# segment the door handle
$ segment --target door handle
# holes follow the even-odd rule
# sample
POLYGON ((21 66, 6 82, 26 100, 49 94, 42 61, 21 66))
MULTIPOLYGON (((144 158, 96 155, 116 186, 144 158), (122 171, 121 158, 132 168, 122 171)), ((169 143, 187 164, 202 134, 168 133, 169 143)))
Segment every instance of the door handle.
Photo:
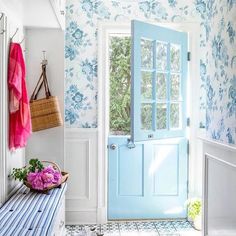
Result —
POLYGON ((110 149, 115 150, 117 147, 117 145, 115 144, 111 144, 110 147, 110 149))

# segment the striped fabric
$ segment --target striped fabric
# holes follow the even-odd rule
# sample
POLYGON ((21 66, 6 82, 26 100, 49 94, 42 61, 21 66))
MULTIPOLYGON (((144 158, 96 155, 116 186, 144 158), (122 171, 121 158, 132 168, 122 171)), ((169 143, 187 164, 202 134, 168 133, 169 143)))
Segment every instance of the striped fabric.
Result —
POLYGON ((62 197, 63 197, 66 189, 66 184, 63 184, 61 188, 56 188, 50 191, 50 195, 44 194, 34 193, 29 190, 26 186, 22 186, 0 209, 0 236, 48 236, 52 234, 53 225, 56 217, 57 212, 59 209, 62 197))

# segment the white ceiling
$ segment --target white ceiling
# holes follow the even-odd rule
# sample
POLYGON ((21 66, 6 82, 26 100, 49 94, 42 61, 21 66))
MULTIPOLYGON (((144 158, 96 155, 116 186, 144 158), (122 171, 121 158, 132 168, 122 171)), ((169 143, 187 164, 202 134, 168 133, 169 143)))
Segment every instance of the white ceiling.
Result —
POLYGON ((13 18, 17 19, 18 21, 20 20, 23 25, 28 28, 35 27, 56 28, 60 28, 60 26, 57 20, 57 18, 51 5, 50 0, 0 0, 0 12, 5 12, 13 18))
POLYGON ((49 0, 21 0, 23 9, 23 23, 25 27, 39 27, 54 28, 58 28, 60 27, 57 20, 56 16, 49 0))

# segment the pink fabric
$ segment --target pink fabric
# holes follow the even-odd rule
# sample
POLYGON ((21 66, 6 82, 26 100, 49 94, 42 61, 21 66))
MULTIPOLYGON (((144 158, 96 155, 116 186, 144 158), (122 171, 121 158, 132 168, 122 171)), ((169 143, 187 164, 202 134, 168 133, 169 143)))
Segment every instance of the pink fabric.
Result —
POLYGON ((31 122, 29 102, 26 85, 25 76, 25 64, 22 51, 20 44, 16 43, 11 43, 10 46, 9 60, 8 69, 8 77, 9 99, 9 146, 10 150, 14 150, 18 148, 26 147, 27 140, 30 135, 32 131, 31 122))

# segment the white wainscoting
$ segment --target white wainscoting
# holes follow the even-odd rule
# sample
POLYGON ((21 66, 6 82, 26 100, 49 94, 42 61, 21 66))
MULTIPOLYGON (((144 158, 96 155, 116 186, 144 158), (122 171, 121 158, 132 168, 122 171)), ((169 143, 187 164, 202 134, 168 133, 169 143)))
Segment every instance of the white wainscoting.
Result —
POLYGON ((236 164, 236 146, 226 145, 212 141, 204 140, 203 151, 204 164, 203 189, 204 206, 203 209, 203 236, 235 236, 236 234, 236 164))
POLYGON ((65 146, 64 169, 69 172, 70 176, 68 182, 68 187, 66 195, 66 224, 96 223, 97 219, 97 151, 97 129, 82 129, 66 128, 65 131, 65 146))
MULTIPOLYGON (((8 126, 9 119, 8 102, 8 91, 7 76, 8 54, 10 38, 15 32, 18 27, 18 31, 14 38, 15 41, 18 42, 22 40, 24 36, 24 32, 21 20, 20 19, 17 14, 17 10, 15 11, 12 9, 19 9, 17 8, 8 8, 1 6, 0 2, 0 8, 4 11, 3 16, 1 12, 0 14, 1 18, 0 23, 0 80, 0 131, 0 138, 1 142, 0 147, 0 205, 6 201, 11 195, 15 190, 19 183, 19 182, 14 180, 10 175, 13 168, 19 168, 25 165, 25 150, 24 148, 11 152, 8 146, 8 126)), ((21 46, 24 48, 24 41, 21 46)), ((11 4, 10 1, 7 3, 11 4)))

